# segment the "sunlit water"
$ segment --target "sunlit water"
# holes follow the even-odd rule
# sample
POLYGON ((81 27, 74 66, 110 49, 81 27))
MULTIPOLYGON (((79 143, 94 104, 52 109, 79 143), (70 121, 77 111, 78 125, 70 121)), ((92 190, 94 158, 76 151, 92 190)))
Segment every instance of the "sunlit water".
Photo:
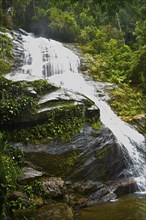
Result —
POLYGON ((7 75, 7 78, 16 81, 25 80, 30 81, 38 79, 46 79, 50 82, 60 87, 84 94, 87 97, 94 101, 100 110, 101 117, 101 122, 112 131, 120 145, 124 155, 126 149, 129 155, 129 161, 125 161, 129 167, 129 175, 131 174, 137 182, 138 186, 140 190, 145 191, 146 189, 146 163, 145 156, 143 150, 145 147, 145 140, 144 136, 137 132, 135 129, 119 119, 116 114, 112 111, 108 104, 99 97, 98 92, 102 88, 100 83, 96 82, 96 83, 89 79, 87 81, 84 77, 79 71, 80 63, 79 57, 70 50, 64 46, 60 43, 50 39, 50 40, 43 38, 35 38, 33 35, 23 36, 24 62, 22 66, 18 68, 12 73, 7 75), (131 166, 129 162, 132 161, 131 166))

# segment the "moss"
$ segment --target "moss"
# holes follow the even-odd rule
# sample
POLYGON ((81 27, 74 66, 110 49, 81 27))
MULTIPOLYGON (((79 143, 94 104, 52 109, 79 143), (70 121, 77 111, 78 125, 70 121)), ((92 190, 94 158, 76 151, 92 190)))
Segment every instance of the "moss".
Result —
POLYGON ((85 121, 83 114, 83 106, 79 105, 79 106, 78 106, 71 105, 63 107, 57 108, 50 110, 45 118, 45 122, 42 123, 36 122, 36 125, 27 127, 28 128, 17 129, 13 130, 10 135, 10 139, 16 142, 20 142, 18 141, 29 143, 35 143, 33 144, 40 143, 45 143, 52 139, 61 139, 66 141, 70 141, 74 134, 78 133, 84 125, 85 121))
POLYGON ((80 151, 79 150, 75 150, 73 151, 69 151, 63 154, 50 155, 45 153, 26 153, 25 156, 26 157, 28 161, 30 161, 34 164, 38 166, 43 168, 43 170, 44 170, 52 176, 56 176, 65 178, 70 173, 74 166, 78 158, 78 156, 80 153, 80 151))
POLYGON ((60 166, 61 171, 62 175, 62 177, 67 177, 67 174, 71 173, 71 172, 74 167, 74 166, 78 160, 78 157, 80 153, 79 149, 78 151, 76 150, 77 151, 72 151, 68 157, 66 159, 60 166))
POLYGON ((0 75, 4 75, 10 72, 12 67, 12 64, 8 61, 5 59, 0 59, 0 75))
POLYGON ((65 101, 61 100, 52 100, 54 101, 50 101, 40 104, 39 107, 40 109, 44 107, 55 107, 60 106, 65 107, 66 106, 67 107, 71 105, 74 105, 74 101, 72 100, 66 100, 68 101, 64 100, 65 101))
POLYGON ((4 33, 0 33, 0 75, 3 75, 9 73, 11 69, 13 61, 12 43, 10 38, 4 33))
POLYGON ((107 154, 107 150, 109 149, 106 148, 104 149, 103 149, 99 152, 96 153, 96 157, 101 160, 104 159, 107 154))
POLYGON ((58 87, 54 86, 50 84, 49 84, 47 80, 39 79, 41 80, 36 80, 30 83, 33 88, 37 93, 39 95, 41 95, 52 92, 58 89, 58 87))
POLYGON ((100 120, 96 120, 98 121, 92 123, 91 126, 92 128, 98 131, 99 130, 100 130, 101 125, 100 124, 100 120))

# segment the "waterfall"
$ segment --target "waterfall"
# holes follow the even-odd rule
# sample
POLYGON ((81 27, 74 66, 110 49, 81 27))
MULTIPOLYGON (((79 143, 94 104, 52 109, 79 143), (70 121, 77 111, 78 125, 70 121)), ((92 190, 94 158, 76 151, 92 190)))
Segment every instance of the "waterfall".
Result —
POLYGON ((143 150, 145 147, 145 139, 143 135, 139 133, 131 126, 119 119, 116 114, 112 111, 110 107, 106 102, 101 99, 98 93, 102 89, 101 83, 94 82, 90 79, 86 80, 86 78, 79 72, 80 62, 79 57, 69 49, 65 47, 59 42, 49 39, 49 40, 41 37, 36 39, 32 34, 28 34, 28 36, 22 34, 23 48, 23 52, 24 60, 22 65, 11 73, 6 76, 6 78, 16 81, 27 80, 25 81, 30 81, 38 79, 46 79, 50 82, 58 86, 83 94, 92 100, 100 110, 101 120, 102 124, 107 127, 112 131, 116 138, 124 154, 126 149, 129 154, 129 158, 132 163, 129 163, 129 175, 132 175, 135 179, 140 190, 142 191, 146 191, 146 161, 145 156, 143 150))

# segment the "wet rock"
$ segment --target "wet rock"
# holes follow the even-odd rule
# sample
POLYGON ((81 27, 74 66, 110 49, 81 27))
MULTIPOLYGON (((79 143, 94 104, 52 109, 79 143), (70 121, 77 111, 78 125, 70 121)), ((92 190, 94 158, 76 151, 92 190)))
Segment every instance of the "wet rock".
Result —
POLYGON ((104 200, 108 201, 108 198, 110 201, 110 197, 106 195, 109 195, 110 193, 109 188, 103 185, 102 188, 91 194, 88 198, 88 206, 104 202, 104 200))
POLYGON ((104 180, 106 181, 119 179, 120 177, 124 176, 127 165, 126 160, 129 161, 128 154, 121 152, 121 147, 120 147, 109 129, 104 128, 98 132, 93 130, 91 127, 85 127, 82 131, 75 136, 72 141, 67 143, 62 141, 58 142, 51 142, 45 145, 40 145, 22 144, 14 145, 20 147, 24 152, 28 161, 30 161, 36 166, 38 166, 50 175, 58 176, 63 174, 63 177, 67 180, 76 182, 81 181, 86 181, 90 180, 95 182, 104 180))
POLYGON ((90 180, 88 181, 84 181, 76 182, 72 184, 70 190, 72 190, 74 192, 81 194, 87 194, 87 195, 92 193, 93 192, 94 192, 102 188, 103 186, 103 184, 99 182, 95 182, 90 180))
POLYGON ((111 192, 102 197, 101 201, 104 203, 107 202, 112 201, 116 201, 117 199, 117 195, 115 193, 111 192))
POLYGON ((88 99, 85 96, 76 92, 71 92, 73 91, 62 89, 60 89, 56 91, 49 94, 44 95, 40 100, 38 104, 41 105, 43 104, 43 106, 46 102, 46 104, 51 101, 55 102, 56 101, 75 101, 80 102, 85 101, 88 99))
POLYGON ((20 28, 19 27, 19 32, 22 34, 26 36, 28 36, 28 33, 24 30, 20 28))
POLYGON ((124 178, 126 179, 122 179, 118 181, 116 181, 113 187, 115 188, 113 191, 115 194, 119 196, 124 195, 131 193, 132 193, 138 190, 136 183, 136 181, 132 178, 124 178))
POLYGON ((108 187, 100 182, 88 181, 79 181, 81 182, 77 182, 73 183, 67 187, 69 196, 69 204, 70 204, 75 208, 81 208, 109 201, 117 196, 113 193, 110 193, 109 187, 108 187))
MULTIPOLYGON (((93 141, 87 143, 87 139, 85 137, 86 143, 83 140, 82 144, 84 144, 84 149, 82 153, 79 158, 78 162, 75 166, 73 171, 70 175, 68 179, 88 180, 97 181, 104 181, 102 180, 108 181, 113 179, 117 179, 119 178, 119 174, 122 175, 122 174, 127 167, 126 160, 125 156, 126 157, 128 157, 128 152, 126 155, 126 149, 124 155, 121 148, 117 142, 115 138, 109 129, 105 128, 101 129, 98 133, 94 134, 94 139, 91 140, 93 141)), ((78 144, 76 140, 77 145, 81 142, 78 139, 78 144)), ((126 159, 130 160, 129 158, 126 159)))

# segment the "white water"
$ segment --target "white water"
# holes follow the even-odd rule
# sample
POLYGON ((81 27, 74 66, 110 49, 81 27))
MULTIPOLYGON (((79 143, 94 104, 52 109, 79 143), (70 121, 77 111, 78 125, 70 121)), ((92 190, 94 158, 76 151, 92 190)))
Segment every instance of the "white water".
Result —
POLYGON ((58 86, 81 93, 83 94, 95 102, 95 104, 99 107, 101 116, 101 122, 112 131, 124 152, 126 148, 128 152, 130 160, 132 161, 133 165, 129 165, 129 171, 133 176, 137 182, 140 190, 145 191, 146 189, 146 161, 142 152, 137 149, 139 148, 143 149, 145 146, 145 140, 144 136, 139 133, 132 127, 120 120, 107 104, 104 100, 103 102, 98 95, 97 88, 100 89, 102 88, 97 86, 101 84, 96 83, 91 80, 85 80, 83 76, 79 71, 79 67, 80 63, 78 56, 76 55, 70 50, 66 48, 60 43, 53 40, 48 40, 44 38, 35 38, 31 35, 23 36, 24 56, 24 65, 14 72, 6 77, 15 81, 25 80, 29 81, 42 78, 48 79, 52 83, 58 86))
POLYGON ((70 72, 78 72, 79 62, 80 64, 79 58, 70 50, 64 47, 62 47, 62 44, 56 41, 50 39, 50 40, 43 38, 36 38, 32 35, 28 35, 28 36, 23 35, 24 60, 23 66, 16 70, 11 74, 6 75, 8 76, 6 77, 15 81, 20 80, 25 80, 30 81, 42 78, 46 78, 46 79, 50 76, 56 74, 60 74, 70 72))

